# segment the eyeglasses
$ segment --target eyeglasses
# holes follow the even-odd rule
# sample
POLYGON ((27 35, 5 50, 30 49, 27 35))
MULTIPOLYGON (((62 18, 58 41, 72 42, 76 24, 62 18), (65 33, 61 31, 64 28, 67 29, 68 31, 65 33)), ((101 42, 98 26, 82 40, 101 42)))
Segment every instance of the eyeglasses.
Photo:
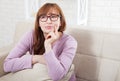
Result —
POLYGON ((45 22, 49 19, 48 18, 50 18, 50 20, 54 22, 57 21, 60 16, 60 15, 53 14, 49 16, 45 15, 41 15, 39 19, 40 19, 41 22, 45 22))

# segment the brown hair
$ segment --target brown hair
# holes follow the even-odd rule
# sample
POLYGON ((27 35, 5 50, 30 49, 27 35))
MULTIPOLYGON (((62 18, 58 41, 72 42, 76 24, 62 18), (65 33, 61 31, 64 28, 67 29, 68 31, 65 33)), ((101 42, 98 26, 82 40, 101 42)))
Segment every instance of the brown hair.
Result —
POLYGON ((43 55, 43 54, 45 51, 44 43, 45 39, 43 33, 41 29, 41 27, 39 27, 39 17, 43 14, 47 14, 48 13, 50 9, 54 9, 57 10, 60 16, 60 21, 61 25, 58 30, 58 31, 63 32, 64 31, 66 27, 66 23, 65 18, 61 9, 56 3, 47 3, 45 4, 38 10, 35 23, 35 29, 33 41, 34 41, 33 44, 34 54, 39 55, 43 55))

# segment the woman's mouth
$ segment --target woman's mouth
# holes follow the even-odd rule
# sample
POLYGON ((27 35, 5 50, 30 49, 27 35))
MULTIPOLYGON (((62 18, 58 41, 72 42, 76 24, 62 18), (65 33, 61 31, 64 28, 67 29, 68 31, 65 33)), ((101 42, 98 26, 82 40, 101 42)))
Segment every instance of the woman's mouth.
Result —
POLYGON ((53 26, 46 26, 45 28, 49 30, 53 29, 53 26))

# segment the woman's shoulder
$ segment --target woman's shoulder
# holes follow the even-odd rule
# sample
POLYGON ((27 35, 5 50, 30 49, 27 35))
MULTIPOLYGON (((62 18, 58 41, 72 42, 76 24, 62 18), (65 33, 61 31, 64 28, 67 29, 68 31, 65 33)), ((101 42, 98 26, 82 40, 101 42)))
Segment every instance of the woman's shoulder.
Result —
POLYGON ((60 41, 60 44, 64 46, 67 46, 76 48, 77 46, 77 41, 73 36, 69 34, 63 33, 63 35, 60 41))
POLYGON ((63 33, 63 35, 62 40, 71 41, 76 41, 76 40, 72 35, 65 33, 63 33))
POLYGON ((24 35, 25 36, 29 37, 33 36, 34 33, 34 29, 29 29, 31 30, 26 31, 24 35))
POLYGON ((20 40, 32 40, 33 39, 34 29, 31 29, 27 31, 22 35, 20 40))
POLYGON ((34 34, 34 29, 31 29, 27 31, 26 34, 34 34))

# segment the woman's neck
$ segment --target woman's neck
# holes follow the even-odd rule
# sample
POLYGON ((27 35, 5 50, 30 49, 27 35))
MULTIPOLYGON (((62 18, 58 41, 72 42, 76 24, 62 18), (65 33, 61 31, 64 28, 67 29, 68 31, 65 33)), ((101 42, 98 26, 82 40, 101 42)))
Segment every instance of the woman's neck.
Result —
POLYGON ((47 37, 48 33, 45 33, 43 34, 45 38, 47 37))

